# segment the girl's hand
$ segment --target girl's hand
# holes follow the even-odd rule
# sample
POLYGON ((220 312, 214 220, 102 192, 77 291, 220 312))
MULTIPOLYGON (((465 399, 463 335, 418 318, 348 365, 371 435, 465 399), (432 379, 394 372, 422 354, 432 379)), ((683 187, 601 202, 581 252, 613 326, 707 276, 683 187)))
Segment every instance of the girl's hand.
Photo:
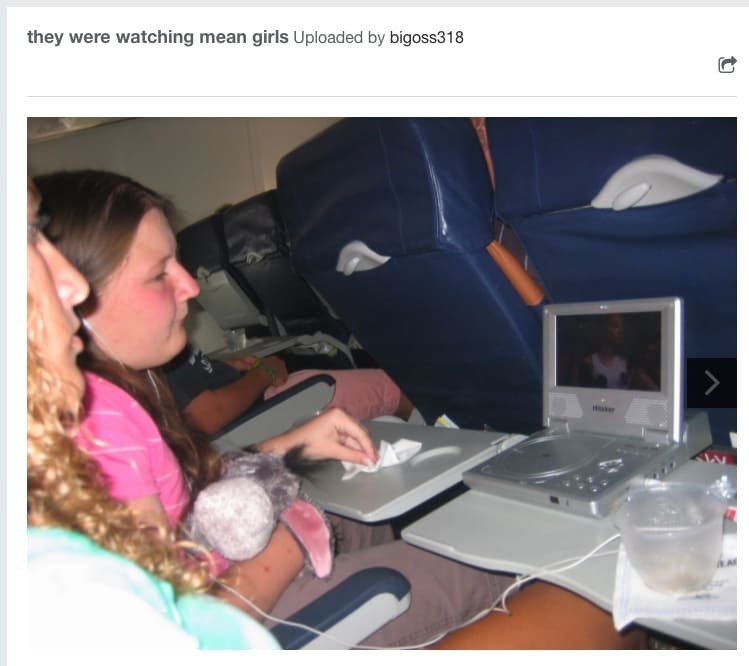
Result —
POLYGON ((259 446, 260 450, 284 453, 296 445, 304 445, 303 456, 312 460, 334 459, 346 461, 358 464, 366 464, 377 461, 377 451, 367 431, 364 426, 341 409, 336 407, 326 411, 300 426, 259 446))

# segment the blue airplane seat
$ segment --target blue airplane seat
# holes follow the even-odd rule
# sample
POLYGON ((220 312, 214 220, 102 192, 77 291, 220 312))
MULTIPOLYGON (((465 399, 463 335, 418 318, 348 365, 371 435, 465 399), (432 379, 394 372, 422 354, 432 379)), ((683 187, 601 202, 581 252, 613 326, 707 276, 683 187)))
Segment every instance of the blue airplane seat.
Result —
POLYGON ((277 169, 277 195, 295 269, 322 295, 367 350, 409 396, 429 424, 445 413, 462 428, 490 427, 505 431, 531 432, 541 426, 541 331, 538 310, 525 304, 486 249, 493 240, 492 190, 480 145, 469 119, 359 119, 344 119, 282 158, 277 169))
MULTIPOLYGON (((737 274, 736 269, 736 118, 487 118, 486 127, 495 176, 495 212, 520 238, 551 302, 556 302, 680 295, 685 300, 685 349, 687 358, 736 357, 737 274), (665 157, 715 178, 706 180, 703 188, 685 189, 676 199, 659 201, 658 190, 663 180, 651 174, 645 156, 665 157), (621 191, 605 188, 619 171, 621 191), (639 170, 644 165, 645 174, 632 175, 627 169, 639 170)), ((728 444, 728 430, 736 431, 736 409, 710 408, 709 413, 715 443, 728 444)), ((668 164, 667 188, 673 175, 668 164)))

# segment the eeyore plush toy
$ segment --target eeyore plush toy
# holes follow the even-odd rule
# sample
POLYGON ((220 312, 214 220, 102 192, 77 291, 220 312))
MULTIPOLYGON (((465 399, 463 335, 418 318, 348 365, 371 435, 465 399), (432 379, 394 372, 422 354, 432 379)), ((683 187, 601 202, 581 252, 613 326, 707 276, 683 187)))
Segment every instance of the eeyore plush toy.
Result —
POLYGON ((309 499, 300 495, 300 478, 288 468, 283 457, 274 454, 234 452, 225 455, 225 470, 221 479, 209 485, 198 494, 191 513, 186 520, 187 533, 190 538, 234 561, 251 559, 265 548, 279 522, 285 525, 295 537, 304 552, 307 563, 317 577, 323 578, 331 575, 333 560, 333 541, 331 528, 323 512, 312 504, 309 499))

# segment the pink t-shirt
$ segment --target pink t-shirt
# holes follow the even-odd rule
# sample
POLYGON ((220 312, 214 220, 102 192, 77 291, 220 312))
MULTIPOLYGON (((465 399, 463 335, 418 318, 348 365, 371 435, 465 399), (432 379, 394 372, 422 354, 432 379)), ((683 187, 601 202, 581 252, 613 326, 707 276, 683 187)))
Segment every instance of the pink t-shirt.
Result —
POLYGON ((148 413, 125 391, 97 375, 86 371, 87 390, 85 400, 85 414, 76 442, 99 463, 108 482, 111 495, 115 498, 126 502, 152 495, 157 495, 164 509, 171 528, 175 528, 189 502, 189 493, 177 460, 148 413))

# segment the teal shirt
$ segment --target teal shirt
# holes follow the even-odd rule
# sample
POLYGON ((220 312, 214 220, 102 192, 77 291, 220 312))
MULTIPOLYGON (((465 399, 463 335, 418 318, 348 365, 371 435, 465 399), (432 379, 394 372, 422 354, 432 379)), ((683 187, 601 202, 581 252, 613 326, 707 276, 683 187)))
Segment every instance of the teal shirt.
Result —
POLYGON ((83 535, 59 528, 28 528, 29 632, 30 647, 84 649, 89 648, 176 649, 279 649, 278 643, 269 631, 249 616, 228 604, 206 594, 176 595, 171 585, 153 576, 129 560, 99 547, 83 535))

